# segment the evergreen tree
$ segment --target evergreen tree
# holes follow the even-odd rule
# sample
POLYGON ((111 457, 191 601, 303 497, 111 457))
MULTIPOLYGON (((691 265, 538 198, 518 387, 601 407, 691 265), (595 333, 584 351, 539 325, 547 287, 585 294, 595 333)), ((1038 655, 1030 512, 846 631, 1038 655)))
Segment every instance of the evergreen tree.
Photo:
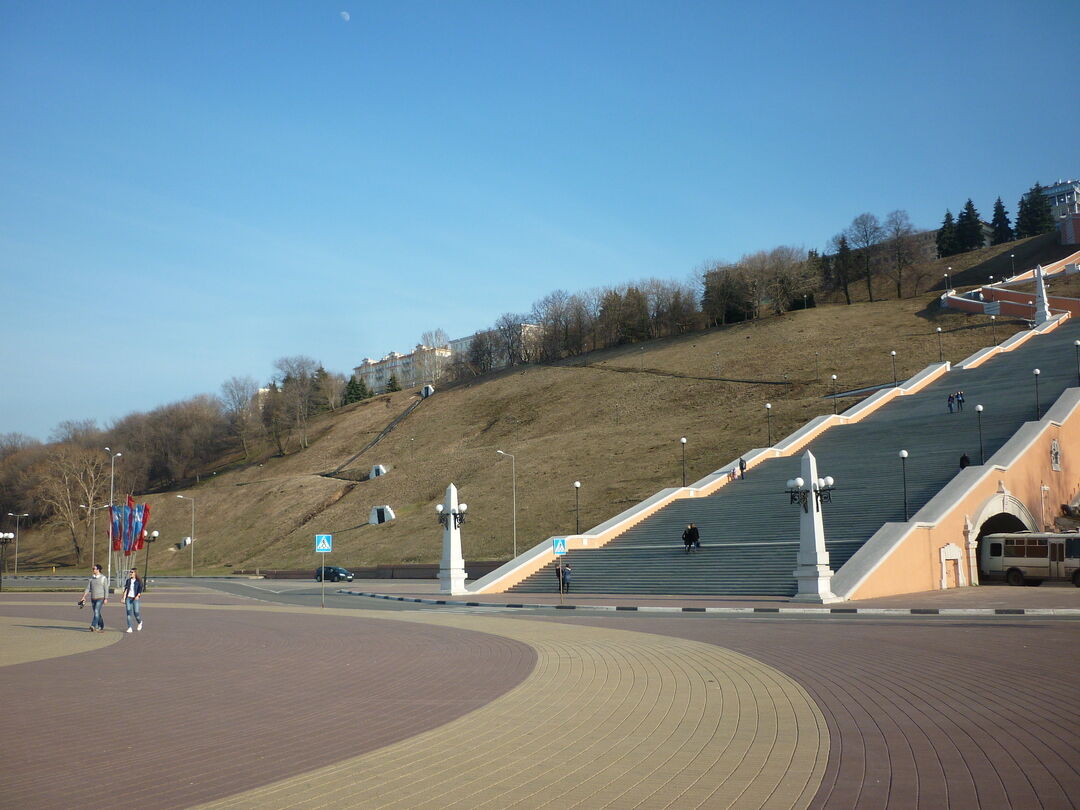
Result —
POLYGON ((370 393, 364 381, 353 376, 346 385, 344 397, 344 404, 349 404, 360 401, 369 397, 370 393))
POLYGON ((941 258, 956 254, 958 252, 958 242, 956 228, 956 224, 950 210, 947 209, 943 221, 942 225, 937 234, 936 240, 938 257, 941 258))
POLYGON ((837 281, 844 293, 847 305, 851 304, 849 285, 854 273, 853 260, 850 247, 846 235, 841 234, 837 242, 837 249, 833 265, 833 270, 837 281))
POLYGON ((1019 239, 1053 231, 1055 227, 1051 211, 1050 199, 1043 193, 1043 187, 1037 181, 1028 192, 1021 198, 1018 211, 1016 234, 1019 239))
POLYGON ((992 222, 991 220, 992 230, 991 245, 997 245, 1006 243, 1012 241, 1014 238, 1013 230, 1006 210, 999 195, 994 204, 992 222))
POLYGON ((981 248, 984 242, 980 217, 970 197, 956 220, 956 240, 957 252, 967 252, 981 248))
POLYGON ((388 393, 392 392, 396 392, 402 390, 399 382, 396 375, 392 374, 389 379, 386 390, 388 393))

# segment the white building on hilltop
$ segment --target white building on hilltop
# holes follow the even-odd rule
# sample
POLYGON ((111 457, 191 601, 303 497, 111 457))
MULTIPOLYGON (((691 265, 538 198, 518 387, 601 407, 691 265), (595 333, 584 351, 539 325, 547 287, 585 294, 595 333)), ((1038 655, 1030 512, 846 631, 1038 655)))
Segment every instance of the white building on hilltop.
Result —
POLYGON ((411 354, 391 352, 380 360, 365 358, 361 365, 354 368, 354 376, 365 383, 370 391, 377 393, 386 391, 393 376, 401 388, 408 388, 437 381, 450 363, 451 351, 450 347, 430 347, 419 343, 411 354))
MULTIPOLYGON (((472 345, 478 333, 466 337, 448 341, 447 346, 431 347, 419 343, 410 355, 391 352, 378 361, 366 357, 362 363, 353 369, 354 377, 363 381, 370 391, 377 393, 385 392, 393 376, 402 389, 439 381, 456 362, 468 363, 472 345)), ((513 335, 514 350, 525 363, 534 356, 542 329, 536 324, 521 323, 513 335)), ((510 355, 504 346, 492 346, 490 365, 482 371, 496 370, 510 366, 510 355)), ((494 330, 485 330, 484 334, 494 343, 501 343, 494 330)))

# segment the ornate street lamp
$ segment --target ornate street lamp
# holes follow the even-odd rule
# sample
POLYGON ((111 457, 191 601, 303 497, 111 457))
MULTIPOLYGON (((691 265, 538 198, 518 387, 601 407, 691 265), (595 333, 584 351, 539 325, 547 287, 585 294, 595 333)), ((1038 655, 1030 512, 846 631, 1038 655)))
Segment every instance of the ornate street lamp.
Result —
POLYGON ((456 511, 452 510, 446 511, 442 503, 436 505, 435 509, 439 523, 445 528, 449 528, 451 517, 453 518, 453 527, 457 530, 466 520, 467 504, 463 503, 459 504, 456 511))

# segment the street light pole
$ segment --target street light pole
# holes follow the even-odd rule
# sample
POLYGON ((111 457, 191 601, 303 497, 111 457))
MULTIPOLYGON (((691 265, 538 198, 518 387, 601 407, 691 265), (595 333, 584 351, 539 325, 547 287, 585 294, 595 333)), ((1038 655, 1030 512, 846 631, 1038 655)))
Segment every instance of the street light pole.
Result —
POLYGON ((771 417, 771 411, 772 407, 771 403, 766 403, 765 405, 767 421, 767 432, 768 446, 772 448, 771 417))
POLYGON ((936 330, 939 346, 939 362, 943 362, 943 352, 942 335, 942 331, 941 327, 937 327, 936 330))
POLYGON ((0 591, 2 591, 2 583, 3 575, 6 574, 6 548, 12 541, 15 536, 11 533, 0 533, 0 591))
MULTIPOLYGON (((115 459, 122 456, 121 452, 113 453, 109 447, 105 447, 105 451, 110 453, 110 495, 109 503, 110 509, 110 518, 115 507, 114 498, 115 468, 115 459)), ((108 563, 107 582, 111 580, 111 576, 113 553, 113 546, 115 539, 112 535, 112 531, 116 521, 110 520, 110 529, 109 534, 110 542, 108 548, 108 563)))
POLYGON ((892 366, 893 384, 894 388, 897 387, 896 360, 896 350, 891 350, 890 354, 892 366))
POLYGON ((833 408, 834 416, 837 412, 836 397, 837 374, 832 374, 831 376, 833 392, 832 401, 833 399, 833 408))
POLYGON ((496 450, 497 454, 511 458, 512 466, 512 510, 513 544, 513 557, 517 558, 516 529, 516 457, 512 454, 506 453, 501 450, 496 450))
POLYGON ((1039 379, 1041 372, 1037 367, 1033 372, 1035 383, 1035 417, 1038 421, 1041 417, 1041 412, 1039 392, 1039 379))
POLYGON ((995 314, 990 316, 992 328, 992 337, 994 345, 997 345, 996 334, 996 318, 995 314))
POLYGON ((903 502, 904 518, 905 522, 909 519, 908 510, 908 504, 906 478, 906 460, 908 456, 908 450, 900 450, 899 455, 902 465, 903 493, 903 502))
POLYGON ((191 496, 177 495, 178 499, 191 500, 191 530, 190 541, 191 549, 190 578, 194 576, 194 558, 195 536, 195 498, 191 496))
POLYGON ((1015 276, 1015 255, 1010 253, 1011 271, 1011 276, 1015 276))
POLYGON ((945 292, 948 293, 950 288, 950 284, 949 280, 951 272, 951 266, 949 266, 946 273, 944 274, 945 282, 945 292))
POLYGON ((682 485, 685 489, 687 485, 686 450, 686 445, 687 441, 686 437, 682 437, 680 441, 682 453, 682 485))
POLYGON ((1076 358, 1077 378, 1077 385, 1080 386, 1080 340, 1076 340, 1074 343, 1075 354, 1076 358))
POLYGON ((977 404, 975 409, 977 414, 980 452, 980 464, 985 464, 985 460, 982 425, 982 419, 983 405, 977 404))
POLYGON ((96 561, 96 511, 102 509, 106 508, 109 504, 96 505, 98 506, 79 504, 80 508, 86 509, 90 512, 92 520, 92 527, 91 531, 92 537, 92 558, 91 562, 92 568, 96 561))
POLYGON ((8 512, 7 515, 15 518, 16 528, 14 536, 15 546, 14 571, 13 577, 17 579, 18 573, 18 550, 19 528, 19 524, 20 518, 29 516, 28 513, 17 514, 8 512))
POLYGON ((580 534, 580 495, 581 481, 574 481, 575 495, 575 534, 580 534))

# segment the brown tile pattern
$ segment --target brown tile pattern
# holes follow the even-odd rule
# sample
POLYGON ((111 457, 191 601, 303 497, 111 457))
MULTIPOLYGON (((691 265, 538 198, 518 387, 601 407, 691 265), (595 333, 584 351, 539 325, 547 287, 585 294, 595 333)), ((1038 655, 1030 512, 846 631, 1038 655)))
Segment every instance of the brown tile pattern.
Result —
MULTIPOLYGON (((748 654, 790 675, 806 688, 826 716, 832 744, 821 788, 810 807, 825 810, 976 808, 1073 808, 1080 799, 1080 624, 1065 621, 916 619, 901 621, 857 618, 829 621, 695 618, 691 620, 621 614, 617 626, 705 641, 748 654)), ((612 621, 559 617, 560 621, 612 626, 612 621)))
MULTIPOLYGON (((536 654, 524 643, 462 629, 387 621, 379 617, 252 609, 257 603, 202 592, 188 604, 202 609, 169 608, 162 600, 185 598, 161 592, 143 606, 145 628, 107 647, 64 657, 5 666, 0 670, 4 708, 4 764, 0 772, 0 806, 15 808, 182 808, 404 740, 479 708, 519 683, 535 666, 536 654)), ((78 611, 57 595, 14 595, 0 599, 0 616, 32 616, 35 621, 78 617, 78 611)), ((123 624, 122 610, 109 605, 105 616, 107 627, 123 624)), ((57 622, 46 621, 42 636, 69 632, 57 622)), ((117 637, 115 628, 103 634, 84 633, 87 638, 117 637)))

